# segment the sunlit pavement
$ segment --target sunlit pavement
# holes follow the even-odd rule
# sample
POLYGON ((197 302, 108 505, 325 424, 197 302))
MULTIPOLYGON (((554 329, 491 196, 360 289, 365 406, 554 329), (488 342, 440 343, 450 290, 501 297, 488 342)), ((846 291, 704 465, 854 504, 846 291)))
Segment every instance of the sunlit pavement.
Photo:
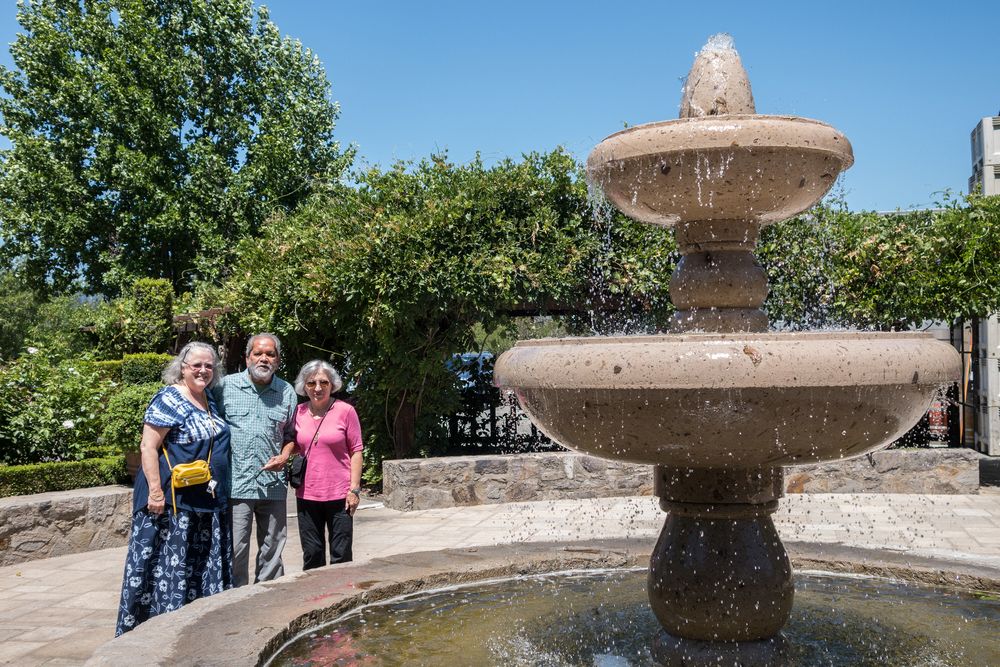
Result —
MULTIPOLYGON (((979 495, 814 494, 786 496, 774 518, 783 540, 835 544, 961 561, 1000 568, 1000 493, 983 493, 979 495)), ((577 541, 601 538, 648 539, 657 534, 665 518, 655 498, 646 497, 549 501, 454 508, 404 513, 388 509, 366 497, 355 519, 355 560, 419 551, 535 541, 577 541)), ((79 665, 113 635, 125 552, 123 547, 0 567, 0 664, 35 665, 79 665)), ((302 564, 293 506, 289 504, 289 538, 285 553, 286 572, 300 572, 302 564)))

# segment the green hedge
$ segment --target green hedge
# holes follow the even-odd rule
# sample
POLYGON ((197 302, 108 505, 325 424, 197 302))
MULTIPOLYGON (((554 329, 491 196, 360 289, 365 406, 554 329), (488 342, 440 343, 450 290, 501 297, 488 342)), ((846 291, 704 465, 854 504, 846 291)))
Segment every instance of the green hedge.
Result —
POLYGON ((152 398, 163 386, 160 382, 148 382, 143 384, 127 385, 108 400, 102 415, 103 429, 101 435, 101 446, 109 449, 110 453, 119 454, 138 450, 143 428, 143 419, 147 408, 152 398))
POLYGON ((86 459, 79 461, 46 463, 12 466, 0 466, 0 497, 68 490, 127 482, 124 456, 108 458, 86 459))
POLYGON ((172 355, 152 353, 125 354, 121 361, 121 380, 126 385, 135 385, 156 382, 160 382, 162 371, 172 359, 172 355))
POLYGON ((121 380, 122 366, 122 360, 119 359, 115 360, 104 360, 91 362, 91 365, 95 371, 103 380, 117 382, 121 380))

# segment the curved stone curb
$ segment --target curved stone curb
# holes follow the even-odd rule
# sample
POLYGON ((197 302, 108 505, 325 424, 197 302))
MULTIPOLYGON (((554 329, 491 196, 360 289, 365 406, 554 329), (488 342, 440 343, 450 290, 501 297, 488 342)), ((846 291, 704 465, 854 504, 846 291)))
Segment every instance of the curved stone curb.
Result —
MULTIPOLYGON (((261 665, 284 643, 303 630, 332 619, 357 606, 405 594, 454 584, 493 578, 564 570, 645 566, 653 546, 651 539, 606 540, 578 543, 534 543, 404 554, 309 571, 275 581, 233 590, 192 603, 178 611, 151 619, 131 632, 100 647, 86 665, 261 665)), ((991 591, 1000 591, 1000 569, 942 560, 844 547, 793 542, 786 545, 796 568, 872 574, 927 584, 991 591)))

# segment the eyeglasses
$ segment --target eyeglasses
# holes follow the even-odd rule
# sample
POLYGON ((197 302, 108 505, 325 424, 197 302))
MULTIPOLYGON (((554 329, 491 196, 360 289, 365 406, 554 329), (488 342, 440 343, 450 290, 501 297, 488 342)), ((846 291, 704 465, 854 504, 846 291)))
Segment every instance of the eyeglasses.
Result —
POLYGON ((320 387, 327 387, 331 385, 331 382, 328 380, 311 380, 304 382, 306 386, 311 388, 319 386, 320 387))
POLYGON ((190 364, 186 362, 183 364, 191 368, 197 370, 202 370, 202 369, 210 371, 214 370, 214 365, 211 363, 202 363, 190 364))

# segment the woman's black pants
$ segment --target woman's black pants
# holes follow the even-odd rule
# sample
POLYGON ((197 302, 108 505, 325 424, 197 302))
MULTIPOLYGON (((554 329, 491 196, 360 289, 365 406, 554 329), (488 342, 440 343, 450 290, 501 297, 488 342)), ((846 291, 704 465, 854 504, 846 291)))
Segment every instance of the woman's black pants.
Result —
POLYGON ((303 553, 303 569, 308 570, 326 565, 326 539, 328 533, 329 537, 330 564, 352 561, 353 518, 346 509, 346 499, 330 501, 315 501, 296 498, 299 534, 303 553))

